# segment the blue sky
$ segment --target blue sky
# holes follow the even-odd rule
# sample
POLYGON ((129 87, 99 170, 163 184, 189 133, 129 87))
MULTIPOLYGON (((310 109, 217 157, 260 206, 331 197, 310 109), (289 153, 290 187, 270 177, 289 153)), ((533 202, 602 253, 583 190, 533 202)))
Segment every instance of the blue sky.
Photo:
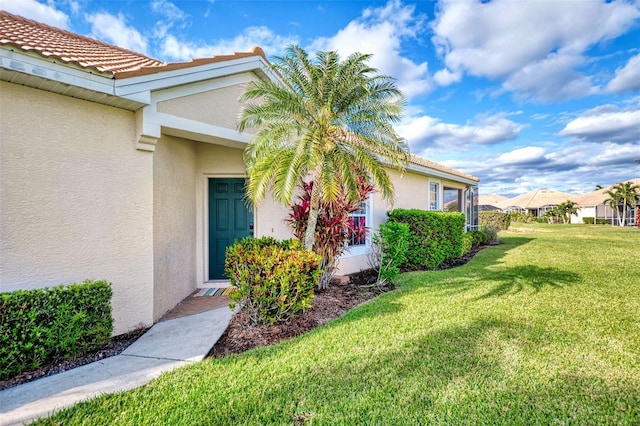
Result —
POLYGON ((169 61, 184 61, 192 58, 250 50, 255 45, 261 46, 268 56, 279 55, 288 44, 298 44, 310 51, 337 50, 344 56, 355 51, 373 54, 372 64, 397 80, 408 99, 404 120, 396 130, 408 140, 412 152, 480 177, 482 192, 512 196, 541 187, 580 194, 593 190, 597 184, 608 185, 640 176, 640 165, 633 160, 640 158, 640 0, 614 1, 586 0, 560 0, 318 1, 156 0, 152 1, 26 0, 0 0, 1 9, 169 61))

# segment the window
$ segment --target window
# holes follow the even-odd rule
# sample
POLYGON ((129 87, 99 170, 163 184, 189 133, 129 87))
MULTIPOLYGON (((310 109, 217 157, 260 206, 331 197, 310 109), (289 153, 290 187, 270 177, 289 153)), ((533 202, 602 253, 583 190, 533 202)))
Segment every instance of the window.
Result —
POLYGON ((429 210, 439 210, 440 206, 439 198, 440 188, 440 184, 436 182, 430 182, 429 187, 429 210))
POLYGON ((473 230, 478 229, 479 222, 478 205, 478 194, 479 194, 477 185, 472 187, 468 187, 466 191, 466 208, 465 213, 467 225, 467 230, 473 230))
POLYGON ((353 230, 350 235, 348 243, 349 247, 365 246, 367 242, 367 225, 368 201, 364 201, 360 206, 359 209, 349 214, 349 223, 353 230))
POLYGON ((443 196, 444 210, 454 212, 463 212, 462 197, 462 189, 443 187, 443 196))

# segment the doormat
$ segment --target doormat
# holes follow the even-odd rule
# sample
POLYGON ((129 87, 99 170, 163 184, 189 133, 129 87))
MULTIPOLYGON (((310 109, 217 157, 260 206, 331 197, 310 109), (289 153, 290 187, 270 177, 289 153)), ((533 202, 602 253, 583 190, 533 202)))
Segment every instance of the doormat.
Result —
POLYGON ((225 287, 221 288, 204 288, 199 291, 194 297, 205 296, 228 296, 232 293, 238 289, 235 287, 225 287))

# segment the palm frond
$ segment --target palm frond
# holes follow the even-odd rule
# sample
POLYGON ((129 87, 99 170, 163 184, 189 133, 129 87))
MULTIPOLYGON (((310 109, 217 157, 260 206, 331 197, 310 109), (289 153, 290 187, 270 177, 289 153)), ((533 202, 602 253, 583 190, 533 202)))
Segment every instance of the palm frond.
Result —
POLYGON ((393 78, 378 74, 377 70, 369 65, 371 55, 353 53, 342 61, 336 51, 317 52, 313 60, 300 46, 288 46, 283 56, 272 59, 272 68, 281 78, 282 82, 260 81, 249 83, 241 99, 244 104, 239 121, 239 130, 257 129, 244 154, 249 176, 248 193, 253 197, 262 197, 271 186, 275 199, 288 203, 297 185, 305 178, 313 179, 323 199, 330 200, 344 192, 348 194, 357 192, 359 177, 364 176, 378 187, 385 198, 391 198, 393 188, 384 168, 388 165, 402 169, 408 160, 408 147, 405 141, 396 134, 392 125, 400 120, 405 99, 396 86, 393 78))

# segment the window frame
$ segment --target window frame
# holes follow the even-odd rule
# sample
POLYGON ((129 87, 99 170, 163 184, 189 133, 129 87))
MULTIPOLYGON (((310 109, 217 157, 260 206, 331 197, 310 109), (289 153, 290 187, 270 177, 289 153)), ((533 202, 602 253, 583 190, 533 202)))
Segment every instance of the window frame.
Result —
POLYGON ((367 254, 371 251, 372 241, 372 234, 374 231, 372 224, 373 198, 371 195, 364 201, 365 211, 364 215, 360 214, 349 214, 349 217, 360 217, 364 216, 365 220, 365 227, 368 228, 365 239, 365 243, 360 245, 350 246, 347 242, 347 247, 341 258, 356 256, 367 254))
POLYGON ((428 210, 433 211, 442 211, 442 184, 440 180, 429 179, 428 184, 428 210), (432 196, 433 192, 432 189, 432 185, 436 185, 435 200, 435 208, 432 207, 433 203, 432 196))

